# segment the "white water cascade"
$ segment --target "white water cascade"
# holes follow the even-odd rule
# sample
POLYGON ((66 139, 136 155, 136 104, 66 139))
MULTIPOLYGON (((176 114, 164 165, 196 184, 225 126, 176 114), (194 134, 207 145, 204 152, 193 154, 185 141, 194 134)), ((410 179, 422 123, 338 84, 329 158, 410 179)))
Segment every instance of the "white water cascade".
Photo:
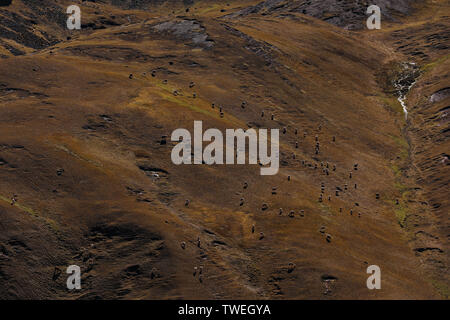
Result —
POLYGON ((403 69, 401 74, 399 78, 394 82, 394 86, 397 90, 398 100, 402 106, 406 120, 408 116, 408 110, 406 104, 406 97, 409 92, 414 85, 419 74, 419 70, 415 63, 411 62, 403 63, 403 69))

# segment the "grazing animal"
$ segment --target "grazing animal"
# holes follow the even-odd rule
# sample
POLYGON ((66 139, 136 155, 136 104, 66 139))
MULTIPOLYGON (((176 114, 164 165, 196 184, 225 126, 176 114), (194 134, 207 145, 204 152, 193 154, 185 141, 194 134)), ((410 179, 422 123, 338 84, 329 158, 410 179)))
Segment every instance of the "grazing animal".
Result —
POLYGON ((158 269, 154 268, 152 268, 150 276, 152 280, 153 279, 160 276, 159 275, 158 269))
POLYGON ((295 267, 296 267, 294 263, 289 263, 288 266, 288 273, 292 273, 295 269, 295 267))
POLYGON ((17 201, 17 195, 14 194, 11 199, 11 205, 14 206, 17 201))

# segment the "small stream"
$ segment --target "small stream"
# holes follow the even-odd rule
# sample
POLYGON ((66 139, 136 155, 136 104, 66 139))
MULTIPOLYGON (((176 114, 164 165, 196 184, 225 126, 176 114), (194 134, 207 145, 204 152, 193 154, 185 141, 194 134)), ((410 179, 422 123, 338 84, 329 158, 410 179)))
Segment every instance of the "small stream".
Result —
POLYGON ((411 62, 402 63, 402 70, 398 78, 394 82, 394 88, 396 89, 398 100, 401 104, 406 118, 406 120, 408 116, 408 112, 406 104, 406 99, 407 95, 416 82, 417 79, 420 74, 420 69, 415 63, 411 62))

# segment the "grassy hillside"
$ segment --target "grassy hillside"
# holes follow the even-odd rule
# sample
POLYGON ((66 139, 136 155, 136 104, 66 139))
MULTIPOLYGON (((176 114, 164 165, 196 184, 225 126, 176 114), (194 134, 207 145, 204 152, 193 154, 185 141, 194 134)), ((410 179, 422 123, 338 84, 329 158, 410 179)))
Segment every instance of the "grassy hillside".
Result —
MULTIPOLYGON (((278 10, 231 16, 259 1, 215 3, 200 0, 193 5, 164 3, 152 10, 89 2, 81 2, 84 29, 70 32, 56 19, 40 20, 33 26, 15 18, 14 27, 0 24, 15 34, 2 36, 0 67, 0 264, 0 298, 58 298, 71 299, 120 298, 143 299, 244 299, 425 299, 442 297, 449 278, 436 281, 449 264, 442 260, 442 270, 430 268, 411 236, 410 213, 418 207, 410 192, 416 192, 405 172, 444 150, 448 140, 434 130, 436 140, 444 139, 437 152, 419 137, 430 137, 419 116, 424 97, 445 84, 448 48, 426 47, 424 60, 416 60, 426 71, 420 83, 433 76, 437 84, 411 93, 411 120, 406 123, 392 87, 396 67, 411 57, 399 47, 396 38, 400 32, 411 34, 410 46, 416 45, 415 37, 429 38, 437 24, 448 30, 448 7, 433 20, 427 19, 441 2, 414 8, 412 16, 389 22, 381 31, 349 31, 298 11, 278 10), (280 172, 275 176, 260 176, 258 165, 174 166, 170 157, 173 143, 161 144, 161 140, 180 127, 192 131, 194 120, 202 120, 204 128, 288 128, 280 137, 280 172), (72 263, 82 267, 82 291, 68 292, 64 270, 72 263), (374 263, 382 269, 382 290, 368 290, 366 268, 374 263), (407 128, 421 127, 415 138, 404 134, 407 128), (26 34, 32 43, 44 41, 41 46, 30 45, 19 36, 26 34), (428 151, 413 155, 410 144, 428 151), (60 277, 52 279, 56 267, 64 271, 60 277), (320 154, 315 154, 316 135, 320 143, 320 154), (202 280, 193 271, 203 266, 202 280), (317 201, 324 183, 324 202, 317 201), (16 205, 10 205, 12 194, 18 195, 16 205), (223 107, 224 117, 220 117, 218 105, 223 107), (289 263, 295 263, 295 270, 288 270, 289 263)), ((437 192, 431 175, 423 178, 424 198, 441 203, 441 215, 427 224, 440 225, 446 221, 448 167, 442 168, 437 192)), ((0 11, 3 20, 16 14, 29 17, 33 9, 24 1, 17 1, 0 11)), ((445 256, 445 227, 434 245, 445 256)), ((431 212, 426 206, 418 214, 424 217, 431 212)), ((442 101, 433 108, 444 111, 442 101)), ((64 8, 65 0, 53 5, 64 8)))

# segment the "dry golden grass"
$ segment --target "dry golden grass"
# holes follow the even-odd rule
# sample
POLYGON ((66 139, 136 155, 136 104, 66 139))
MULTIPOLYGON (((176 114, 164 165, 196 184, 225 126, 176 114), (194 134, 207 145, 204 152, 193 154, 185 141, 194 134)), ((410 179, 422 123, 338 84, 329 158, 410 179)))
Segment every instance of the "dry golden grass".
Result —
MULTIPOLYGON (((219 19, 221 6, 200 2, 192 15, 199 20, 214 43, 212 50, 193 46, 191 41, 152 31, 152 25, 183 13, 181 7, 172 15, 171 10, 126 12, 104 5, 101 10, 120 18, 134 13, 137 22, 81 34, 37 53, 0 60, 0 84, 23 91, 0 90, 0 157, 8 162, 0 167, 0 199, 19 194, 17 207, 0 200, 1 223, 0 246, 8 252, 8 262, 0 261, 0 272, 8 276, 8 286, 0 288, 0 298, 21 298, 240 299, 428 299, 441 297, 431 282, 429 275, 411 248, 405 223, 410 207, 398 173, 407 146, 403 137, 403 114, 380 78, 391 61, 398 62, 404 57, 392 45, 391 31, 425 24, 417 22, 393 26, 375 34, 346 31, 298 13, 291 20, 274 16, 252 16, 235 20, 219 19), (256 166, 175 166, 170 159, 172 143, 160 145, 161 137, 180 127, 192 130, 194 120, 203 120, 204 128, 247 128, 248 123, 270 128, 288 127, 288 133, 281 136, 281 158, 284 162, 277 176, 263 177, 256 166), (72 294, 65 289, 65 279, 51 280, 54 266, 62 267, 77 263, 83 270, 83 291, 72 294), (382 291, 369 291, 366 286, 366 268, 373 263, 382 269, 382 291), (34 212, 43 212, 44 222, 17 215, 25 206, 34 212), (338 277, 330 293, 324 294, 323 274, 338 277), (320 169, 321 160, 338 168, 327 177, 320 169), (194 266, 204 266, 203 282, 192 276, 194 266), (160 179, 154 180, 141 169, 146 166, 160 173, 160 179), (315 134, 321 141, 321 155, 314 156, 315 134), (252 38, 254 43, 226 29, 225 24, 252 38), (317 202, 322 181, 326 187, 324 203, 317 202), (323 225, 333 238, 329 244, 319 230, 323 225), (335 198, 334 189, 346 185, 349 190, 335 198), (301 166, 301 160, 318 164, 317 170, 301 166), (211 102, 224 107, 225 117, 221 118, 211 102), (27 270, 30 252, 37 263, 27 270), (254 46, 266 52, 263 56, 247 48, 254 46), (288 263, 296 263, 295 272, 287 273, 288 263), (45 221, 52 221, 58 232, 45 226, 45 221), (347 178, 355 162, 360 169, 347 178), (139 265, 138 272, 127 272, 132 265, 139 265), (270 194, 273 186, 279 187, 277 195, 270 194), (263 203, 270 205, 267 211, 260 210, 263 203), (249 104, 243 111, 240 106, 243 100, 249 104), (249 182, 249 189, 243 190, 243 181, 249 182), (245 198, 245 205, 239 206, 239 198, 245 198), (295 209, 295 219, 286 215, 295 209), (180 242, 185 241, 188 247, 183 251, 180 242), (201 238, 201 248, 196 245, 197 237, 201 238), (174 97, 173 90, 183 93, 174 97), (259 241, 260 231, 266 237, 259 241), (401 198, 401 207, 394 203, 401 198)), ((88 19, 94 19, 92 9, 86 9, 88 19)), ((231 1, 230 12, 241 5, 231 1)), ((445 73, 444 62, 435 73, 445 73)), ((434 6, 423 11, 434 15, 434 6)))

